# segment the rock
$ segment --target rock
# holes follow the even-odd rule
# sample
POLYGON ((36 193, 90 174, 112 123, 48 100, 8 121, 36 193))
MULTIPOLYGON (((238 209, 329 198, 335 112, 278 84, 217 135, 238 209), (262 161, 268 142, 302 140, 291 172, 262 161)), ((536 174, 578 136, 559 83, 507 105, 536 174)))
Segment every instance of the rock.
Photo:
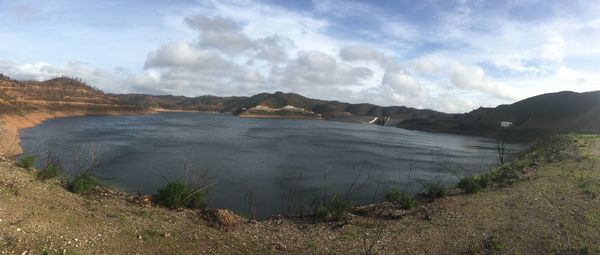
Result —
POLYGON ((202 212, 204 216, 208 221, 224 226, 233 226, 237 225, 242 221, 242 217, 241 217, 237 215, 233 212, 229 210, 225 209, 207 209, 202 212))

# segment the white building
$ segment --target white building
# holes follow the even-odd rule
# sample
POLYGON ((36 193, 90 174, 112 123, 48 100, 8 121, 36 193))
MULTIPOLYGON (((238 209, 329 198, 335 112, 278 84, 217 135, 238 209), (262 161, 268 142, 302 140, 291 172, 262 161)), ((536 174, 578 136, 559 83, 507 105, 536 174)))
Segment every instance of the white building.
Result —
POLYGON ((513 122, 507 121, 501 121, 501 124, 500 122, 501 127, 506 128, 511 127, 513 124, 513 122))

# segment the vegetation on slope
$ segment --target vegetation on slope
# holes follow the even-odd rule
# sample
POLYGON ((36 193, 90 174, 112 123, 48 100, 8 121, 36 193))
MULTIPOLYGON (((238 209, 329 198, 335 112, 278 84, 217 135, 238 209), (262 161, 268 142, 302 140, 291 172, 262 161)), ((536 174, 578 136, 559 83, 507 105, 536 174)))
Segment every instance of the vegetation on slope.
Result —
POLYGON ((414 119, 399 123, 398 127, 421 130, 490 136, 495 136, 499 138, 530 140, 553 133, 569 131, 600 133, 600 95, 600 91, 582 93, 566 92, 545 94, 525 99, 510 105, 503 105, 493 108, 480 108, 466 114, 455 114, 443 119, 434 120, 422 119, 418 120, 414 119), (500 121, 508 121, 513 123, 512 127, 505 129, 500 127, 500 121))

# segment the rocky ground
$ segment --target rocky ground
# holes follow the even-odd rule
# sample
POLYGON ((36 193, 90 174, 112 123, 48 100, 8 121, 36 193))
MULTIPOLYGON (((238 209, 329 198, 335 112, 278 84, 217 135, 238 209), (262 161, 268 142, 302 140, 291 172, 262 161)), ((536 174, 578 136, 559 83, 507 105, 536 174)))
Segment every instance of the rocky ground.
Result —
POLYGON ((474 194, 466 195, 454 190, 450 196, 432 201, 421 201, 416 208, 406 211, 384 204, 372 206, 383 210, 388 217, 370 213, 368 208, 355 208, 355 214, 343 222, 321 222, 299 219, 271 219, 263 221, 247 220, 222 210, 199 211, 191 210, 170 210, 152 204, 147 198, 103 188, 84 196, 67 192, 60 180, 39 181, 35 177, 34 170, 26 170, 7 160, 0 161, 0 254, 86 254, 465 254, 600 254, 600 136, 571 135, 568 147, 551 153, 564 153, 567 158, 524 167, 516 181, 510 184, 494 185, 474 194))

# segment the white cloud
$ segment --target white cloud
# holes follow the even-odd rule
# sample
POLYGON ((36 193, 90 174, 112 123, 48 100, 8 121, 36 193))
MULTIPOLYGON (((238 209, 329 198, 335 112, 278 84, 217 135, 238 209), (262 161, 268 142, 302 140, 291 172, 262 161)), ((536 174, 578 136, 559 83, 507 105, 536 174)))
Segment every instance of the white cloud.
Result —
POLYGON ((370 47, 361 45, 354 45, 341 48, 340 53, 340 57, 345 61, 373 61, 379 64, 382 68, 387 69, 398 69, 399 65, 392 57, 388 56, 382 52, 374 49, 370 47))
POLYGON ((272 76, 273 83, 282 85, 311 87, 316 86, 345 86, 352 84, 360 83, 364 79, 370 78, 373 74, 372 70, 362 67, 354 67, 348 64, 339 62, 331 56, 321 52, 315 51, 303 52, 298 52, 298 57, 292 61, 282 70, 274 69, 272 76))
POLYGON ((255 57, 261 59, 265 60, 271 63, 279 63, 284 61, 288 59, 289 55, 287 49, 293 47, 293 41, 290 40, 277 35, 273 35, 257 40, 255 44, 256 49, 257 53, 255 57))
POLYGON ((149 53, 145 64, 145 68, 166 68, 170 67, 177 68, 184 68, 196 71, 233 69, 234 65, 226 60, 217 52, 213 50, 195 47, 186 42, 174 42, 162 46, 158 49, 149 53))
POLYGON ((423 85, 408 74, 401 72, 388 72, 385 73, 382 82, 383 90, 390 101, 394 102, 395 104, 410 105, 416 107, 425 107, 430 104, 429 100, 431 100, 428 90, 423 85))
POLYGON ((431 75, 429 76, 441 74, 440 73, 440 68, 438 64, 430 59, 426 58, 420 58, 411 62, 411 66, 414 73, 422 75, 431 75))
POLYGON ((253 43, 241 30, 233 20, 221 17, 210 18, 200 15, 197 15, 185 18, 185 22, 192 28, 200 32, 200 46, 217 49, 228 54, 238 54, 253 47, 253 43))
MULTIPOLYGON (((600 7, 580 0, 566 6, 550 1, 547 12, 538 19, 517 18, 512 8, 525 8, 529 5, 490 2, 474 4, 466 0, 453 5, 434 1, 422 1, 417 4, 393 3, 407 7, 398 11, 371 3, 335 0, 313 1, 313 9, 294 10, 278 5, 248 0, 201 1, 194 5, 183 4, 181 9, 174 8, 135 24, 135 31, 130 27, 113 27, 106 33, 80 24, 59 34, 70 42, 46 40, 44 47, 35 44, 32 36, 47 31, 55 37, 52 24, 28 28, 29 36, 18 33, 27 22, 2 27, 4 46, 0 50, 10 58, 27 55, 39 48, 49 49, 54 45, 62 45, 57 52, 66 53, 57 58, 54 53, 40 53, 40 62, 34 57, 18 59, 13 62, 0 62, 0 71, 19 79, 46 79, 62 74, 80 76, 97 86, 112 92, 122 91, 195 95, 207 94, 228 95, 247 95, 278 90, 297 92, 308 96, 345 101, 425 107, 445 111, 467 111, 482 105, 489 106, 499 103, 508 103, 536 94, 561 90, 581 91, 599 89, 598 63, 593 56, 600 56, 600 7), (73 45, 86 45, 100 38, 112 38, 108 46, 66 50, 73 45), (562 7, 579 6, 580 12, 570 13, 562 7), (70 59, 87 59, 95 64, 83 64, 70 59), (99 62, 120 64, 123 68, 104 64, 97 68, 99 62), (156 24, 157 19, 165 24, 156 24)), ((42 3, 40 10, 48 12, 42 3)), ((525 15, 538 15, 534 11, 525 15)))
POLYGON ((449 67, 450 73, 450 80, 452 85, 460 89, 480 91, 503 99, 513 100, 519 98, 513 91, 512 88, 502 83, 490 80, 486 77, 483 69, 477 66, 468 66, 458 63, 452 63, 449 67))

